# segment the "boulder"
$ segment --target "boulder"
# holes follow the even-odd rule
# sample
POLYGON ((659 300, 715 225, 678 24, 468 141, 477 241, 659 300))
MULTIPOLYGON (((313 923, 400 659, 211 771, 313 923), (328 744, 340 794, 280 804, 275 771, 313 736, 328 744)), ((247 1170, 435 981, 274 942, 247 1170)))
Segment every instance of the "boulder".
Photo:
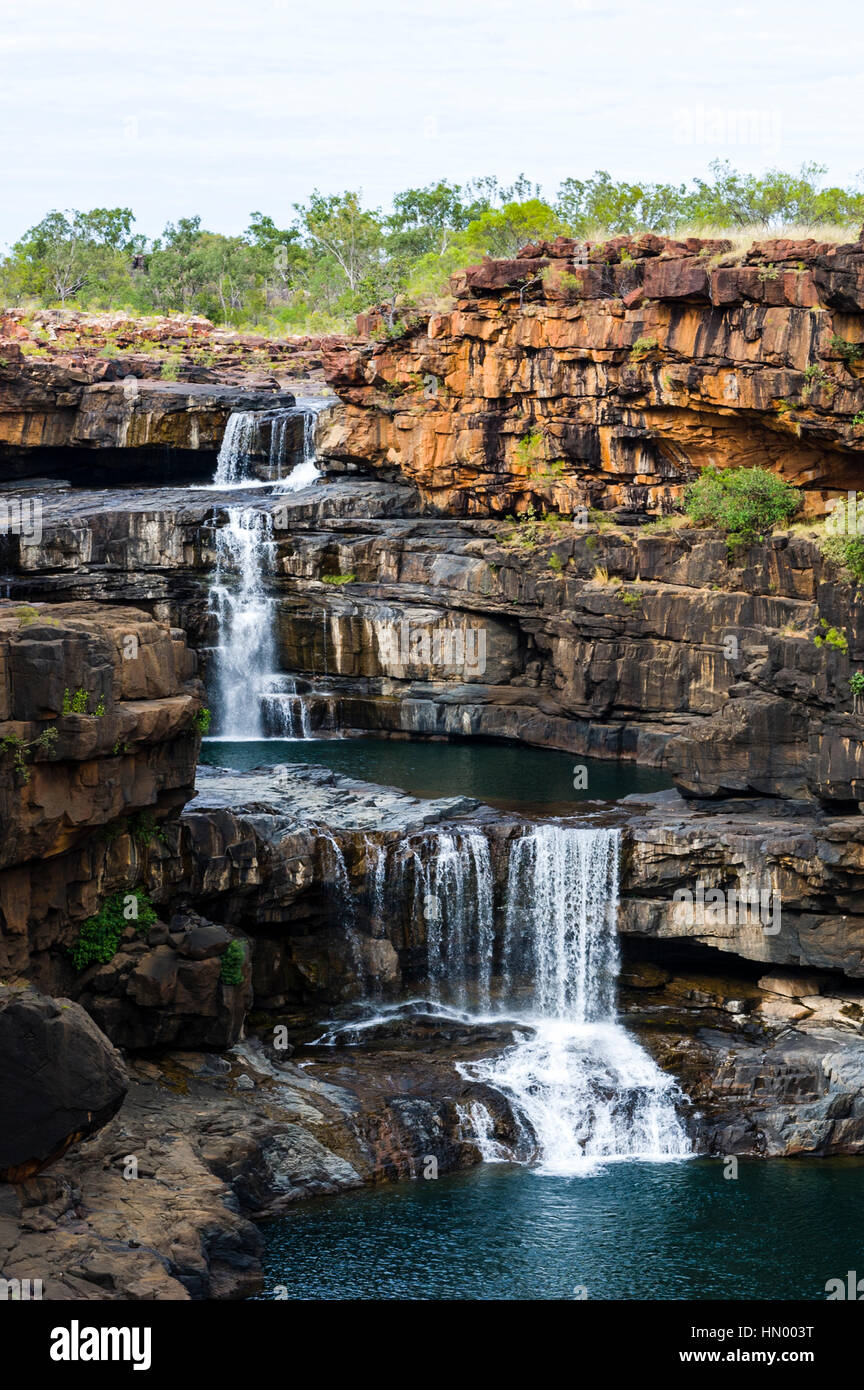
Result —
POLYGON ((0 1180, 11 1182, 26 1179, 62 1155, 69 1146, 101 1129, 120 1108, 128 1087, 127 1071, 118 1053, 83 1008, 67 999, 53 999, 30 988, 0 986, 0 1113, 5 1117, 0 1135, 0 1180))

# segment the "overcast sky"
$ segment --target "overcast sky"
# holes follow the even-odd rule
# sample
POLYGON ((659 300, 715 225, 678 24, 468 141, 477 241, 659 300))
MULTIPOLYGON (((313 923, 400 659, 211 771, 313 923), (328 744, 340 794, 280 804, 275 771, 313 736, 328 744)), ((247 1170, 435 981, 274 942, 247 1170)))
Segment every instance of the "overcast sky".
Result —
POLYGON ((2 113, 0 243, 8 243, 51 208, 130 205, 137 215, 137 229, 154 236, 168 220, 198 212, 213 230, 241 232, 254 209, 268 213, 282 226, 311 189, 362 188, 368 202, 384 205, 399 188, 490 173, 508 181, 523 170, 551 196, 562 179, 606 168, 616 177, 687 180, 719 156, 751 171, 815 160, 827 165, 833 182, 852 182, 863 168, 864 10, 860 0, 761 0, 755 5, 700 6, 691 0, 377 0, 268 0, 145 0, 141 5, 114 0, 2 0, 0 107, 2 113))

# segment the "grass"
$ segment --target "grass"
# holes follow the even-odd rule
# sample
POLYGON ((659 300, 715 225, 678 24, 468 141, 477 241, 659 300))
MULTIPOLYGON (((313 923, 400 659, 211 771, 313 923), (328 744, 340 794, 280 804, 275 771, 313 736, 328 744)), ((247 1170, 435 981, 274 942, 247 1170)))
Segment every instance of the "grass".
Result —
POLYGON ((616 587, 621 585, 622 581, 620 577, 615 575, 611 575, 607 567, 602 565, 596 565, 593 571, 591 579, 593 583, 599 586, 611 586, 616 587))
MULTIPOLYGON (((812 238, 816 241, 839 244, 858 241, 859 224, 802 224, 789 224, 769 230, 764 225, 754 224, 732 228, 707 224, 701 225, 689 224, 678 227, 672 235, 680 241, 692 236, 705 240, 719 239, 731 241, 732 247, 728 255, 742 257, 750 248, 753 243, 776 239, 805 240, 812 238)), ((793 263, 785 268, 794 269, 793 263)))

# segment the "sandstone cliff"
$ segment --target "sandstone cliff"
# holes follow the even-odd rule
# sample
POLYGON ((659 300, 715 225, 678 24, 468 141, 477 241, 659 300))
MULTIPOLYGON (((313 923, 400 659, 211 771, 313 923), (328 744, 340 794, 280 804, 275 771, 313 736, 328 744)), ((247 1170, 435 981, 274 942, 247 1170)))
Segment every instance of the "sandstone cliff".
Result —
POLYGON ((809 509, 820 511, 827 496, 861 482, 864 425, 857 421, 864 407, 864 242, 838 247, 811 241, 757 243, 741 258, 725 242, 675 241, 647 235, 621 238, 583 250, 568 238, 526 247, 513 261, 487 261, 454 279, 454 308, 415 319, 398 336, 362 346, 342 344, 325 349, 324 370, 343 403, 334 415, 322 452, 335 465, 354 467, 415 482, 425 503, 453 515, 489 515, 535 508, 573 513, 580 505, 614 511, 625 518, 668 510, 687 482, 706 466, 768 466, 805 489, 809 509))

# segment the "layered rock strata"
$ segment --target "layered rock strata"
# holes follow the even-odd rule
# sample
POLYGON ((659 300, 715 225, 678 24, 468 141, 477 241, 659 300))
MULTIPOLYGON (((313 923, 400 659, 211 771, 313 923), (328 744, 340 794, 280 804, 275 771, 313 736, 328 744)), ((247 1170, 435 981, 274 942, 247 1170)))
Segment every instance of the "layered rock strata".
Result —
POLYGON ((486 261, 453 280, 454 308, 416 318, 388 342, 334 345, 325 351, 325 371, 341 401, 321 450, 330 463, 414 482, 426 502, 449 515, 490 515, 534 509, 573 513, 580 506, 613 510, 627 519, 666 511, 705 466, 767 466, 805 489, 807 508, 820 511, 829 495, 861 483, 864 429, 858 421, 864 401, 864 246, 766 240, 737 255, 727 241, 670 240, 647 234, 589 246, 564 238, 525 247, 513 261, 486 261))

